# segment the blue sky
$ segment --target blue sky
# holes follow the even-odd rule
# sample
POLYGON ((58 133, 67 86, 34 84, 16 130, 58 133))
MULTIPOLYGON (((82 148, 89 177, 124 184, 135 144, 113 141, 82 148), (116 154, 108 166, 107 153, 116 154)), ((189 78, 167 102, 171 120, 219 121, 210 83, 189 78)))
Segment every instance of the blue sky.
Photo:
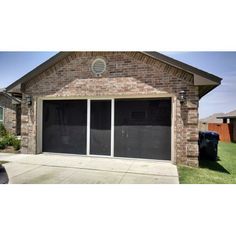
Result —
MULTIPOLYGON (((205 117, 217 112, 227 112, 236 109, 236 52, 161 52, 164 54, 208 72, 223 78, 222 85, 212 91, 201 99, 200 104, 199 114, 201 118, 205 117)), ((37 66, 52 56, 56 54, 56 52, 0 52, 0 88, 5 87, 36 67, 37 66)))
POLYGON ((0 88, 2 88, 7 86, 27 73, 43 62, 51 57, 57 53, 55 52, 0 52, 0 88))

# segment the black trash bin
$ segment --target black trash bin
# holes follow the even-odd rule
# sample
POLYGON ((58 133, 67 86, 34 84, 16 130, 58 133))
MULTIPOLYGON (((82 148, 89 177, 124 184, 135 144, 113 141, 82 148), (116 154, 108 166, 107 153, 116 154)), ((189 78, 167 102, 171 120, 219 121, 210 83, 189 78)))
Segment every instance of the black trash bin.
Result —
POLYGON ((215 161, 217 160, 218 152, 218 148, 219 134, 215 132, 208 131, 206 132, 199 132, 199 159, 202 160, 210 160, 215 161))

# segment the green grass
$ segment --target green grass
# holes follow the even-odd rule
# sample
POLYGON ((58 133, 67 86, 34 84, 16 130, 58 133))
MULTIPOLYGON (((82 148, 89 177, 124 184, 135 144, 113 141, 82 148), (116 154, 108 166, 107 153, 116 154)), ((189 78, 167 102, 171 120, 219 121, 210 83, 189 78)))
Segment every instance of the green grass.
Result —
POLYGON ((178 165, 178 169, 180 181, 181 184, 236 184, 236 143, 226 143, 220 142, 218 146, 218 155, 219 159, 217 162, 209 161, 201 161, 199 168, 194 168, 181 165, 178 165))

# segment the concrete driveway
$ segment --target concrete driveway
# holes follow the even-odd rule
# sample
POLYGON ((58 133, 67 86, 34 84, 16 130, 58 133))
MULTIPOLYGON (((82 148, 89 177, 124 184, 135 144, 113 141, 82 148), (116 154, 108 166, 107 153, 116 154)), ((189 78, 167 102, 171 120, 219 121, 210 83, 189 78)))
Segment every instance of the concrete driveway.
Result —
POLYGON ((135 159, 102 158, 100 157, 86 157, 75 155, 44 154, 36 155, 14 154, 0 154, 0 162, 4 168, 11 184, 179 184, 177 167, 169 162, 151 160, 135 159))

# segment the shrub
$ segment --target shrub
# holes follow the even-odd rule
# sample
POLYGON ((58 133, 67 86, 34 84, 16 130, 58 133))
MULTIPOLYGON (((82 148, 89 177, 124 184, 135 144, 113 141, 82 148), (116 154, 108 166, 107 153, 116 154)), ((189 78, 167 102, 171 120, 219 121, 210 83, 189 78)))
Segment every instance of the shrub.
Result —
POLYGON ((14 136, 10 135, 12 134, 8 134, 6 135, 2 138, 5 142, 7 145, 8 146, 12 146, 14 140, 14 136))
POLYGON ((6 148, 6 145, 2 142, 0 140, 0 150, 2 150, 6 148))
POLYGON ((21 140, 20 140, 16 138, 15 138, 12 145, 13 146, 15 151, 18 151, 20 149, 21 145, 21 140))
POLYGON ((1 122, 0 124, 0 137, 5 137, 3 136, 7 135, 7 132, 3 124, 1 122))
POLYGON ((20 149, 21 145, 21 141, 18 139, 17 138, 17 137, 11 134, 7 133, 6 135, 0 138, 0 149, 4 149, 8 146, 13 146, 13 147, 16 151, 20 149))
POLYGON ((5 139, 3 138, 1 138, 0 141, 0 149, 5 149, 7 147, 7 143, 5 139))

